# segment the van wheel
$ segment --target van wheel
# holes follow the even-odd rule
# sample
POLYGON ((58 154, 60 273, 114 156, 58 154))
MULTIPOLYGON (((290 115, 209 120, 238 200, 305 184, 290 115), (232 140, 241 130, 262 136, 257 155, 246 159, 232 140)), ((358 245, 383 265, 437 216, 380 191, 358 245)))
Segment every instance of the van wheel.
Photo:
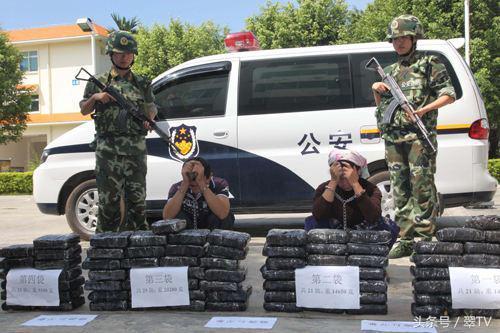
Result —
POLYGON ((95 233, 97 223, 98 203, 98 195, 96 181, 94 178, 83 182, 74 188, 67 200, 65 209, 67 222, 74 233, 78 233, 82 239, 87 240, 95 233))
POLYGON ((368 178, 369 181, 374 184, 378 187, 382 194, 382 199, 381 203, 382 213, 383 216, 388 216, 394 220, 395 214, 395 205, 393 193, 390 181, 389 171, 381 171, 368 178))

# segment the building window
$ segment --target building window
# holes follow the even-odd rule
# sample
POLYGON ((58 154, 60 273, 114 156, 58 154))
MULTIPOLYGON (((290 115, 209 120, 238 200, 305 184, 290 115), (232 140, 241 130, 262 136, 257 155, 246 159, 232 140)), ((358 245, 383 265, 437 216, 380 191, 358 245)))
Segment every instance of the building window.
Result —
POLYGON ((26 52, 22 52, 22 60, 20 64, 20 67, 22 71, 32 72, 37 71, 38 71, 38 56, 37 51, 28 51, 26 52))
POLYGON ((37 94, 35 95, 31 95, 31 101, 30 108, 30 112, 39 112, 39 95, 37 94))

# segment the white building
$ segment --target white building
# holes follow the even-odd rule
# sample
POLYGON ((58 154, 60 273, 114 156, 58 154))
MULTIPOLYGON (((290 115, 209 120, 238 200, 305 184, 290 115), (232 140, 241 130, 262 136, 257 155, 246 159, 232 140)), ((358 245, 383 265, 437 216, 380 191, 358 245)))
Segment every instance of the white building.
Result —
POLYGON ((25 73, 23 84, 33 89, 32 104, 32 110, 29 115, 28 126, 22 138, 19 142, 0 146, 0 161, 4 161, 4 169, 10 163, 11 168, 26 171, 31 161, 36 161, 40 156, 44 147, 50 142, 67 131, 90 119, 90 116, 81 116, 78 104, 82 98, 86 82, 76 81, 75 76, 82 66, 93 74, 108 70, 111 64, 104 50, 107 32, 104 27, 94 24, 92 32, 84 32, 78 24, 6 31, 11 43, 21 51, 23 56, 21 68, 25 73))

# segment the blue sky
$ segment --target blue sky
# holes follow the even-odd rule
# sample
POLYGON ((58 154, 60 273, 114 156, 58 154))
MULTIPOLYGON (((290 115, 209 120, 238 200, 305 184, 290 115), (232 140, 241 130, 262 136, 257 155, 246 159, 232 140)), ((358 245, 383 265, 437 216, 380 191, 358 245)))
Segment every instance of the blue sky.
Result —
MULTIPOLYGON (((114 27, 110 14, 114 12, 127 18, 137 16, 144 25, 149 26, 155 23, 168 24, 170 18, 176 18, 182 21, 197 25, 204 21, 211 20, 221 26, 228 26, 231 31, 241 31, 245 25, 245 18, 258 13, 261 6, 265 5, 266 0, 123 0, 108 1, 100 0, 23 0, 21 1, 1 1, 0 8, 0 27, 4 30, 21 29, 75 23, 78 17, 89 17, 96 23, 106 27, 114 27)), ((346 0, 350 5, 362 10, 372 0, 346 0)), ((286 0, 280 0, 280 2, 289 2, 286 0)))

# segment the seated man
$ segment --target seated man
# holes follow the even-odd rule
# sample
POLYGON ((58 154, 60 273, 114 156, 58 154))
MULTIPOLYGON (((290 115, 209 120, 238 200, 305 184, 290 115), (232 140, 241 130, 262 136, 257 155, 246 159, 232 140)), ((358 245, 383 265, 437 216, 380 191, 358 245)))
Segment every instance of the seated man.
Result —
POLYGON ((168 200, 163 210, 163 219, 169 219, 176 218, 187 220, 187 229, 231 229, 234 223, 234 216, 230 210, 229 193, 228 183, 224 179, 212 176, 211 168, 205 159, 198 157, 193 157, 185 161, 182 168, 182 181, 171 186, 168 196, 168 200))
POLYGON ((395 222, 381 216, 381 193, 377 186, 362 178, 368 176, 367 163, 365 158, 357 152, 353 150, 334 148, 330 154, 328 159, 330 179, 319 185, 315 193, 312 212, 313 216, 307 217, 305 221, 305 231, 317 228, 351 229, 364 230, 387 230, 392 233, 391 247, 396 240, 400 229, 395 222))

